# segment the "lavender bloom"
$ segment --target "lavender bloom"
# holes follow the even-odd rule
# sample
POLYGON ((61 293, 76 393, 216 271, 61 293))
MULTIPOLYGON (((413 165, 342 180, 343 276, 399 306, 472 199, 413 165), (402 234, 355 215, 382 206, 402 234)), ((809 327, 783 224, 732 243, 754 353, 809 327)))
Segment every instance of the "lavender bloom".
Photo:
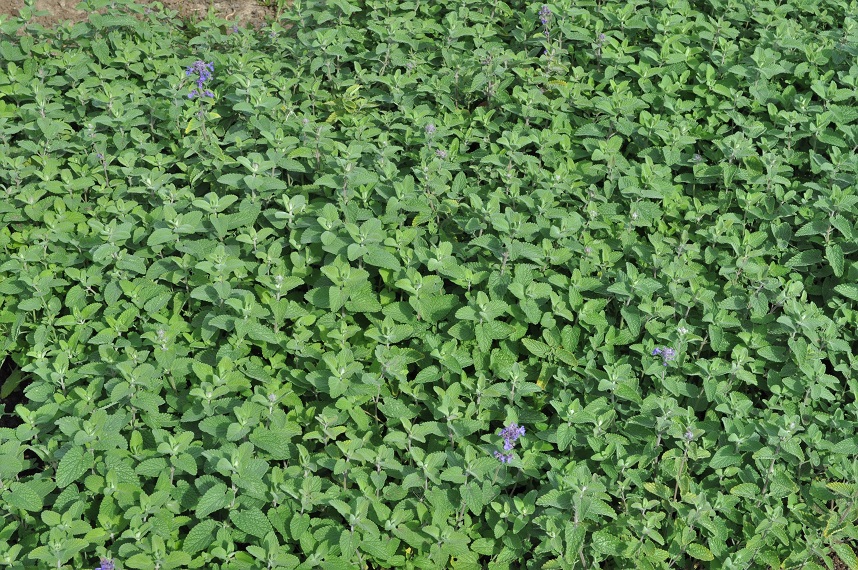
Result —
POLYGON ((434 124, 430 123, 426 125, 425 130, 426 134, 430 136, 432 135, 436 132, 436 128, 434 124))
MULTIPOLYGON (((502 436, 504 440, 504 450, 509 451, 513 450, 515 445, 516 440, 525 434, 525 428, 519 426, 515 423, 511 423, 509 426, 499 431, 498 434, 502 436)), ((512 459, 513 453, 505 454, 495 451, 494 456, 503 463, 509 463, 512 459)))
POLYGON ((101 561, 100 566, 94 570, 115 570, 115 566, 114 562, 110 559, 101 557, 101 561))
POLYGON ((547 26, 549 17, 552 13, 547 5, 543 5, 539 13, 540 20, 543 26, 547 26))
POLYGON ((213 92, 207 89, 203 91, 204 83, 211 79, 213 70, 213 62, 208 63, 198 60, 186 69, 186 76, 190 77, 192 73, 196 73, 198 75, 197 84, 197 89, 192 90, 188 97, 192 98, 198 95, 203 96, 210 97, 214 96, 213 92))
POLYGON ((674 349, 667 347, 657 347, 650 353, 654 356, 657 355, 662 356, 663 361, 663 365, 666 366, 669 361, 673 361, 676 357, 676 352, 674 349))
POLYGON ((601 43, 606 39, 606 35, 604 33, 600 33, 599 38, 599 43, 601 43))
POLYGON ((495 450, 494 455, 500 462, 505 464, 510 463, 514 455, 510 454, 505 455, 495 450))
POLYGON ((237 24, 233 24, 232 28, 232 32, 234 33, 238 33, 239 29, 237 24))
POLYGON ((515 423, 511 423, 508 427, 498 432, 505 440, 505 449, 512 449, 512 447, 506 447, 508 445, 512 446, 517 439, 525 434, 525 427, 520 427, 515 423))

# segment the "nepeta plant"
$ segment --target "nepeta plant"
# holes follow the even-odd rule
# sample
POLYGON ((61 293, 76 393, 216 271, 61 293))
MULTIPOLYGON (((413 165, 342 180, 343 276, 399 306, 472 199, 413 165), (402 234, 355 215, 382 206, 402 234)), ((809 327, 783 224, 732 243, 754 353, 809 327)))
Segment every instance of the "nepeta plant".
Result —
MULTIPOLYGON (((518 568, 527 556, 527 568, 835 568, 834 553, 853 566, 858 470, 852 379, 858 308, 855 176, 854 56, 830 44, 853 36, 845 2, 827 2, 827 10, 796 25, 765 9, 767 32, 744 10, 726 10, 716 22, 670 0, 549 6, 491 2, 502 17, 489 16, 485 0, 460 0, 463 10, 436 11, 426 3, 294 1, 283 14, 291 26, 261 31, 220 22, 193 36, 103 18, 95 30, 37 39, 0 21, 0 354, 14 357, 17 377, 0 378, 0 566, 86 570, 104 554, 99 570, 174 568, 518 568), (524 427, 489 423, 510 416, 531 426, 526 457, 514 453, 524 427), (193 61, 216 50, 224 78, 213 97, 213 62, 193 61), (696 358, 674 374, 690 342, 700 343, 696 358), (659 345, 641 368, 640 346, 659 345)), ((83 0, 92 9, 113 0, 83 0)))

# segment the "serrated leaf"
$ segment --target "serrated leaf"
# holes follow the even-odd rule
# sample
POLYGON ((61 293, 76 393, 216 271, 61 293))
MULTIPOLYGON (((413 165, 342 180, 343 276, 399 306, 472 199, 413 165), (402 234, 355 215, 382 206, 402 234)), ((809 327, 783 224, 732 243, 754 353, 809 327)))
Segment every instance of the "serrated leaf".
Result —
POLYGON ((845 263, 844 254, 841 247, 837 244, 831 244, 826 247, 826 257, 830 264, 836 277, 841 277, 843 274, 845 263))
POLYGON ((58 487, 62 488, 66 487, 73 482, 78 480, 85 474, 89 467, 84 450, 80 447, 72 447, 63 457, 60 461, 56 473, 56 482, 58 487))
POLYGON ((736 485, 730 489, 730 494, 743 497, 755 499, 759 496, 760 488, 756 485, 752 483, 743 483, 736 485))
POLYGON ((173 230, 169 228, 158 228, 152 232, 147 241, 147 246, 151 246, 163 244, 175 240, 173 230))
POLYGON ((194 526, 188 533, 183 542, 182 550, 187 553, 192 555, 198 552, 203 551, 211 544, 214 538, 214 531, 217 525, 216 521, 209 519, 201 522, 194 526))
POLYGON ((264 513, 259 508, 254 508, 238 511, 231 511, 229 516, 232 521, 239 530, 256 537, 263 538, 267 533, 272 532, 273 528, 264 513))
POLYGON ((853 455, 858 454, 858 437, 853 437, 841 441, 833 445, 830 450, 832 453, 844 455, 853 455))
POLYGON ((710 467, 714 469, 720 469, 741 463, 741 454, 735 452, 732 446, 725 446, 716 451, 710 460, 710 467))
POLYGON ((483 500, 482 490, 476 482, 472 481, 460 488, 462 498, 469 510, 475 515, 479 516, 485 506, 483 500))
POLYGON ((692 543, 688 545, 686 550, 689 555, 699 560, 708 561, 712 561, 714 558, 714 556, 710 550, 704 546, 700 544, 696 543, 692 543))
POLYGON ((846 543, 836 543, 831 545, 831 547, 844 564, 851 570, 858 568, 858 558, 855 554, 850 545, 846 543))
POLYGON ((199 500, 196 509, 195 514, 198 519, 202 519, 215 512, 223 508, 228 504, 227 493, 227 488, 225 484, 219 482, 208 490, 199 500))
POLYGON ((791 268, 798 267, 805 267, 819 263, 822 259, 822 253, 818 250, 812 249, 803 251, 793 256, 790 260, 785 263, 786 266, 791 268))
POLYGON ((386 250, 383 247, 375 245, 377 246, 369 246, 367 253, 363 255, 363 260, 369 265, 395 271, 400 270, 400 264, 397 258, 391 253, 386 250))
POLYGON ((8 504, 12 506, 23 510, 32 512, 41 511, 44 506, 40 495, 31 487, 29 483, 19 482, 12 482, 9 486, 10 492, 5 495, 8 504))
POLYGON ((835 291, 840 294, 848 298, 853 300, 858 301, 858 286, 851 284, 841 284, 834 287, 835 291))
POLYGON ((302 537, 309 527, 310 521, 309 515, 305 514, 296 513, 292 518, 290 522, 290 534, 293 539, 298 540, 302 537))
POLYGON ((287 429, 277 430, 270 430, 259 426, 254 432, 250 434, 249 439, 255 446, 269 453, 272 459, 282 460, 289 458, 289 443, 292 438, 301 434, 300 428, 296 423, 291 423, 286 426, 287 429))
POLYGON ((557 444, 560 451, 565 451, 575 438, 575 428, 572 426, 564 423, 557 427, 557 444))
POLYGON ((525 348, 538 358, 545 358, 551 351, 551 347, 545 343, 540 341, 528 338, 522 338, 521 341, 525 348))
POLYGON ((622 540, 616 536, 605 530, 599 530, 593 533, 591 540, 592 547, 599 552, 611 556, 618 555, 622 550, 622 540))

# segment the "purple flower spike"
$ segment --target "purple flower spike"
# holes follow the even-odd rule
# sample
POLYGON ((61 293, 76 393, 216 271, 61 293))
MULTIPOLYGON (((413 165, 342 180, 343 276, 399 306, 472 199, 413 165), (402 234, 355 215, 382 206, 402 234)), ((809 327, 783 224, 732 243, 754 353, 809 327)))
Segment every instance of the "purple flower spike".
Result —
POLYGON ((501 463, 507 464, 510 463, 514 455, 510 454, 506 454, 506 455, 496 451, 495 450, 494 455, 501 463))
POLYGON ((676 357, 676 352, 674 349, 667 347, 657 347, 650 353, 654 356, 657 355, 661 356, 663 361, 663 365, 666 366, 669 361, 673 361, 676 357))
MULTIPOLYGON (((502 436, 504 440, 504 451, 511 451, 514 449, 516 441, 525 434, 525 428, 519 426, 515 423, 512 423, 504 429, 499 430, 498 435, 502 436)), ((494 453, 495 457, 503 463, 509 463, 513 457, 512 453, 506 454, 506 455, 496 451, 494 453)))
POLYGON ((115 563, 110 559, 101 557, 100 567, 94 570, 115 570, 115 563))
POLYGON ((204 84, 212 78, 212 73, 214 70, 213 62, 207 63, 201 60, 197 60, 193 65, 189 66, 186 70, 186 76, 190 77, 194 73, 198 74, 197 85, 197 89, 191 91, 188 98, 192 98, 198 95, 210 97, 214 96, 213 92, 207 89, 203 90, 204 84))
POLYGON ((548 18, 552 13, 547 5, 543 5, 539 12, 540 21, 544 27, 548 24, 548 18))

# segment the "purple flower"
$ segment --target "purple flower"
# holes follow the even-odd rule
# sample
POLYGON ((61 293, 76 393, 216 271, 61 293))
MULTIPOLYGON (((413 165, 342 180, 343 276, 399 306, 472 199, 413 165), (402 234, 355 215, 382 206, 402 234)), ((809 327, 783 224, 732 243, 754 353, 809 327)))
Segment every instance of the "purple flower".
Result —
POLYGON ((209 89, 203 91, 204 84, 212 78, 212 73, 214 69, 213 62, 207 63, 201 60, 197 60, 193 65, 189 66, 186 70, 186 76, 189 77, 194 73, 198 74, 197 85, 197 89, 192 90, 188 97, 191 98, 198 95, 204 95, 208 97, 212 97, 215 95, 209 89))
POLYGON ((666 366, 669 361, 673 361, 676 357, 676 352, 674 349, 667 347, 657 347, 650 353, 654 356, 657 355, 662 356, 663 361, 663 365, 666 366))
POLYGON ((540 20, 543 26, 547 26, 549 17, 552 13, 547 5, 543 5, 539 13, 540 20))
MULTIPOLYGON (((498 435, 502 436, 504 440, 504 450, 509 451, 513 450, 515 445, 516 440, 525 434, 525 428, 519 426, 515 423, 512 423, 504 429, 498 431, 498 435)), ((503 463, 509 463, 512 459, 513 455, 511 453, 506 455, 496 451, 493 455, 503 463)))
POLYGON ((437 156, 442 159, 443 159, 447 157, 447 155, 446 151, 442 149, 438 149, 437 151, 436 149, 436 156, 437 156))
POLYGON ((238 33, 239 30, 238 25, 234 23, 232 27, 232 32, 234 33, 238 33))
POLYGON ((693 156, 692 161, 697 162, 698 162, 702 161, 702 157, 700 154, 696 153, 693 156))
POLYGON ((603 42, 606 38, 606 36, 604 33, 600 33, 599 38, 599 43, 603 42))
POLYGON ((430 123, 426 125, 425 130, 426 134, 430 136, 432 135, 436 132, 436 128, 434 124, 430 123))
POLYGON ((514 455, 510 454, 503 454, 495 450, 494 455, 500 462, 505 464, 510 463, 514 455))
POLYGON ((94 570, 114 570, 115 566, 114 562, 110 559, 101 557, 101 561, 100 566, 94 570))

